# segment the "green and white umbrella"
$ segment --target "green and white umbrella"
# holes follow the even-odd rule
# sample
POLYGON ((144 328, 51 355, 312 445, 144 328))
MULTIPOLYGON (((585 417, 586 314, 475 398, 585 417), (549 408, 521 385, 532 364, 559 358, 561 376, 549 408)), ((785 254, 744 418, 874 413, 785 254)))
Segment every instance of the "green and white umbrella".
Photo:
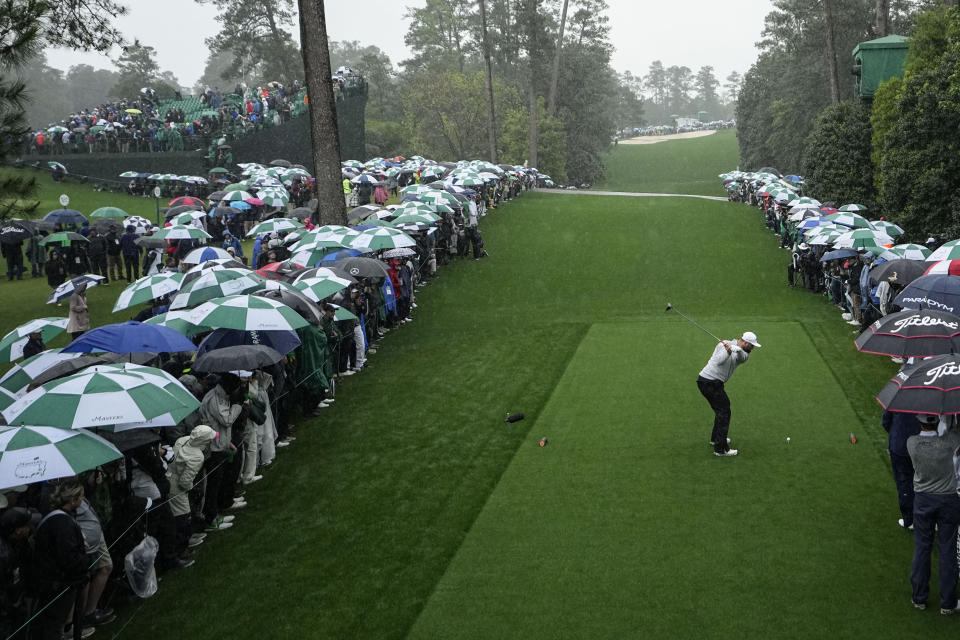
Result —
POLYGON ((960 240, 954 240, 945 243, 931 253, 926 259, 926 261, 934 262, 944 260, 951 260, 960 259, 960 240))
POLYGON ((134 171, 126 171, 120 174, 119 173, 119 177, 124 178, 136 178, 139 174, 138 172, 134 171))
POLYGON ((144 303, 174 292, 178 290, 184 277, 183 273, 164 272, 141 278, 127 286, 121 293, 113 309, 114 313, 134 305, 144 303))
POLYGON ((868 229, 856 229, 847 232, 836 238, 833 243, 836 248, 866 249, 883 247, 883 245, 893 244, 894 240, 882 232, 868 229))
POLYGON ((870 221, 872 226, 876 229, 885 233, 889 236, 896 238, 904 234, 904 230, 899 225, 883 220, 876 220, 874 221, 870 221))
POLYGON ((434 224, 441 219, 438 215, 430 213, 406 213, 394 219, 392 223, 394 225, 409 224, 424 223, 428 225, 434 224))
POLYGON ((299 314, 287 305, 269 298, 247 295, 236 295, 216 299, 204 303, 185 316, 189 322, 216 328, 224 328, 248 331, 269 330, 294 330, 308 324, 299 314))
POLYGON ((154 238, 168 240, 197 239, 210 239, 212 236, 201 228, 199 228, 191 224, 189 225, 178 224, 162 229, 153 235, 154 238))
POLYGON ((873 229, 871 223, 864 217, 852 212, 839 212, 824 216, 827 220, 836 224, 852 228, 856 228, 873 229))
POLYGON ((295 220, 287 218, 274 218, 260 223, 254 226, 246 235, 248 237, 254 237, 262 233, 275 232, 283 232, 297 230, 303 228, 302 224, 295 220))
POLYGON ((181 408, 182 403, 161 388, 138 375, 99 366, 91 366, 76 374, 48 382, 27 393, 1 412, 7 423, 11 425, 26 424, 51 426, 72 429, 144 422, 181 408))
POLYGON ((170 219, 171 225, 191 225, 196 226, 195 221, 205 218, 208 215, 202 211, 186 211, 179 214, 170 219))
POLYGON ((21 395, 33 380, 52 367, 65 361, 73 359, 85 354, 77 353, 64 353, 59 348, 42 352, 24 360, 10 368, 0 379, 0 387, 16 395, 21 395))
POLYGON ((221 201, 226 202, 235 202, 247 200, 253 197, 250 193, 242 189, 235 190, 229 190, 224 196, 221 201))
POLYGON ((266 282, 266 278, 250 270, 233 268, 215 269, 202 270, 199 277, 192 279, 185 285, 171 302, 169 310, 176 310, 194 307, 209 300, 222 297, 249 293, 263 288, 266 282))
POLYGON ((434 190, 424 185, 420 184, 416 184, 412 185, 409 185, 398 190, 401 195, 417 195, 423 193, 429 192, 434 190))
POLYGON ((812 205, 821 206, 821 203, 817 200, 813 198, 807 197, 798 197, 788 201, 789 206, 794 206, 806 204, 812 205))
POLYGON ((68 324, 69 318, 45 317, 36 319, 21 325, 5 335, 0 341, 0 362, 11 362, 23 356, 23 349, 29 340, 29 334, 40 331, 43 342, 47 342, 63 332, 68 324))
POLYGON ((101 218, 119 220, 123 220, 129 217, 129 214, 120 208, 109 206, 105 206, 97 209, 90 214, 90 218, 101 218))
POLYGON ((427 192, 421 193, 417 196, 421 201, 439 204, 445 204, 452 207, 460 207, 460 202, 454 195, 444 191, 431 190, 427 192))
POLYGON ((256 196, 263 201, 265 205, 274 208, 283 208, 289 203, 290 199, 289 195, 281 194, 277 192, 263 193, 261 192, 256 196))
POLYGON ((159 314, 145 321, 145 324, 154 324, 164 326, 173 329, 187 337, 192 337, 198 334, 207 332, 212 330, 212 327, 192 324, 184 318, 192 310, 177 310, 159 314))
POLYGON ((892 246, 889 251, 897 255, 902 259, 917 260, 925 260, 933 251, 922 245, 909 243, 892 246))
POLYGON ((351 233, 355 233, 356 231, 347 226, 341 225, 324 225, 315 228, 311 233, 337 233, 342 234, 351 233))
POLYGON ((75 431, 49 426, 24 426, 0 427, 0 490, 17 486, 73 476, 123 457, 122 453, 112 444, 98 435, 84 431, 75 431))
POLYGON ((847 204, 838 208, 838 211, 843 212, 859 212, 866 211, 867 207, 863 205, 859 204, 847 204))
POLYGON ((307 234, 298 241, 291 249, 291 253, 298 253, 304 251, 321 251, 333 248, 349 248, 351 240, 359 236, 361 233, 350 229, 344 232, 312 232, 307 234))
POLYGON ((129 363, 118 363, 100 367, 103 371, 110 370, 129 373, 137 375, 167 392, 179 402, 179 406, 171 407, 170 411, 148 421, 135 423, 119 424, 114 426, 115 433, 138 428, 146 428, 176 425, 199 407, 200 403, 192 393, 170 374, 159 368, 129 363))
POLYGON ((353 238, 350 242, 351 247, 358 249, 368 249, 372 250, 389 249, 403 247, 415 246, 416 242, 411 237, 399 230, 386 227, 379 227, 361 232, 357 237, 353 238))
POLYGON ((331 274, 326 276, 306 278, 294 284, 294 287, 316 303, 348 287, 353 283, 351 281, 331 274))
POLYGON ((828 230, 822 233, 815 234, 808 238, 807 244, 814 245, 831 245, 835 239, 843 235, 843 232, 836 230, 828 230))

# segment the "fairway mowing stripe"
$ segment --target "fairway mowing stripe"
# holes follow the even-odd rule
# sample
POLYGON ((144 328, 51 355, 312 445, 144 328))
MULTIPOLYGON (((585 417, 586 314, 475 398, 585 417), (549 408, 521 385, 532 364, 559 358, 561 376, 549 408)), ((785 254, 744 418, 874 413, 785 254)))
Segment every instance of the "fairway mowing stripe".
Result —
POLYGON ((718 196, 711 196, 691 194, 682 194, 660 193, 636 192, 600 191, 577 190, 537 189, 538 193, 577 195, 611 196, 632 197, 661 197, 684 198, 695 198, 716 201, 727 202, 729 198, 718 196))

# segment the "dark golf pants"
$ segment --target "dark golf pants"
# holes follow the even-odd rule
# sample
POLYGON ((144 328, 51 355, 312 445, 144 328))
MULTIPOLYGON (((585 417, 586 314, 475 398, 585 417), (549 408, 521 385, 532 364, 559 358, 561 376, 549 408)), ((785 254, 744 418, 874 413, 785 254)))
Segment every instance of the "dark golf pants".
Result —
POLYGON ((913 592, 913 602, 918 603, 926 603, 930 589, 929 584, 931 576, 931 557, 934 540, 936 536, 939 556, 939 591, 941 608, 954 609, 957 605, 957 588, 958 574, 957 551, 957 533, 960 522, 960 498, 956 493, 936 494, 919 492, 915 494, 913 521, 914 527, 915 547, 910 576, 913 592))
POLYGON ((731 416, 730 401, 724 389, 724 382, 706 379, 698 376, 697 383, 700 392, 707 400, 715 414, 715 419, 711 439, 714 444, 715 452, 722 453, 728 450, 727 438, 731 416))
POLYGON ((907 456, 890 452, 891 466, 898 493, 898 501, 902 518, 904 522, 904 527, 908 527, 913 524, 914 492, 913 486, 914 468, 911 459, 907 456))

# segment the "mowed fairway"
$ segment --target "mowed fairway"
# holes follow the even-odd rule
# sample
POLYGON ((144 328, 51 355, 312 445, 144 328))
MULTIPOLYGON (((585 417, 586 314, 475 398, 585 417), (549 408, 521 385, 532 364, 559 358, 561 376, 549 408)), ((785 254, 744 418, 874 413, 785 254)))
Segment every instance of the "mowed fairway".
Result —
MULTIPOLYGON (((184 638, 890 638, 947 637, 958 621, 909 607, 911 536, 896 527, 897 505, 874 395, 895 369, 888 359, 856 353, 849 328, 822 297, 785 287, 786 259, 756 211, 743 205, 682 198, 642 198, 530 193, 492 213, 482 224, 490 259, 456 262, 420 292, 414 322, 390 333, 363 373, 345 380, 334 404, 319 418, 299 422, 296 440, 246 493, 251 507, 239 513, 235 528, 209 536, 193 568, 166 575, 156 596, 131 610, 110 632, 119 637, 162 637, 174 629, 184 638), (752 329, 763 344, 727 385, 733 404, 732 438, 742 454, 734 459, 716 459, 707 443, 713 416, 694 383, 715 342, 665 307, 668 301, 724 338, 752 329), (525 421, 505 425, 506 412, 525 412, 525 421)), ((674 151, 671 162, 686 169, 672 184, 638 184, 634 191, 696 192, 720 171, 698 165, 698 145, 725 139, 735 163, 735 139, 722 132, 708 138, 631 148, 630 153, 674 151)), ((4 312, 4 325, 14 327, 13 314, 45 315, 40 303, 4 312)))

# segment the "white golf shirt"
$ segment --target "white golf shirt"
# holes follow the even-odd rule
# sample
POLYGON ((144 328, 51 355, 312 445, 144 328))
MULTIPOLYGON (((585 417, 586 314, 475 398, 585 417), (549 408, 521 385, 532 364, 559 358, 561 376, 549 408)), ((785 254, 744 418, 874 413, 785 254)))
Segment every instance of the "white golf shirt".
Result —
POLYGON ((700 371, 699 376, 709 380, 725 382, 729 380, 737 366, 748 360, 749 354, 737 345, 735 339, 724 342, 730 346, 731 350, 728 354, 723 342, 717 344, 712 355, 704 368, 700 371))

